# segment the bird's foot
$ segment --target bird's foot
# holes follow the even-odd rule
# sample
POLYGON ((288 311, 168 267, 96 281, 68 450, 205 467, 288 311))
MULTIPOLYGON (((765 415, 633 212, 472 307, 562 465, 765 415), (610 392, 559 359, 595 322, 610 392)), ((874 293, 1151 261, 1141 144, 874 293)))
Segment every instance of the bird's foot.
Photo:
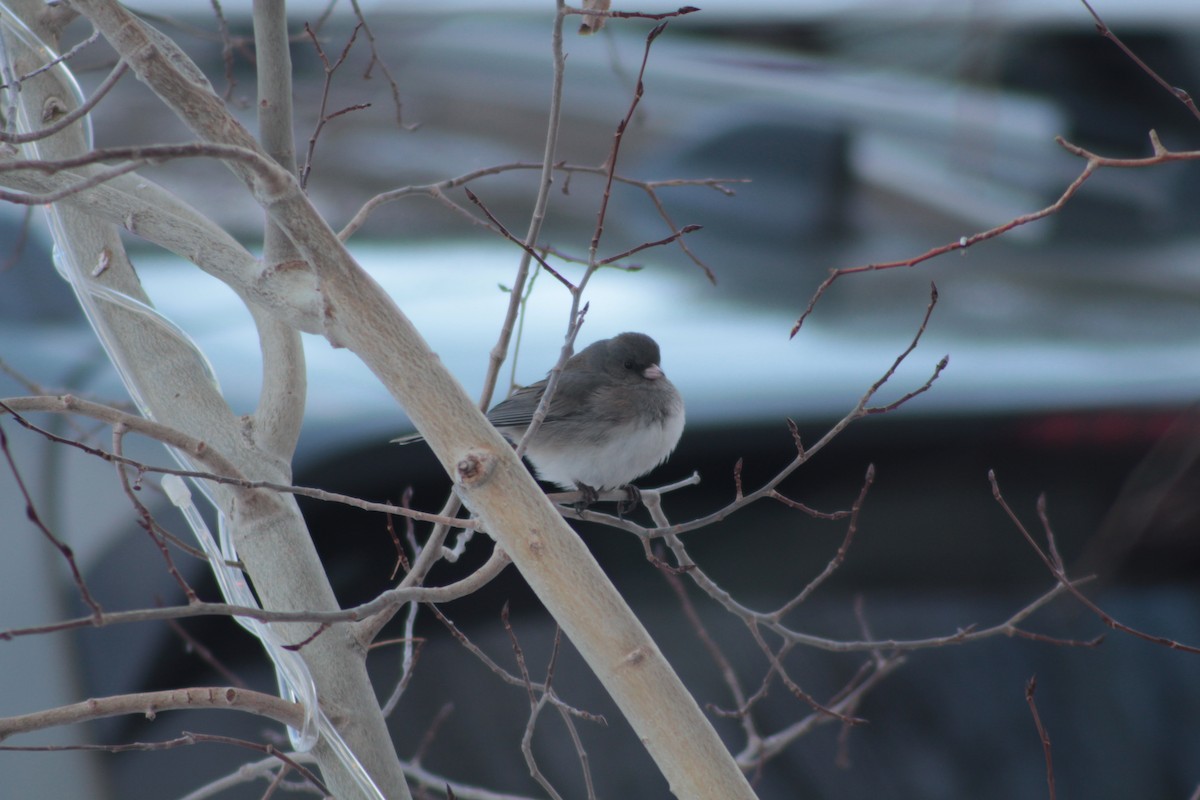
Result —
POLYGON ((596 488, 583 484, 577 484, 576 487, 580 495, 580 499, 575 504, 575 510, 581 513, 598 500, 599 493, 596 488))
POLYGON ((623 488, 626 493, 626 499, 617 503, 617 514, 619 518, 632 511, 641 503, 641 492, 639 488, 631 484, 626 484, 623 488))

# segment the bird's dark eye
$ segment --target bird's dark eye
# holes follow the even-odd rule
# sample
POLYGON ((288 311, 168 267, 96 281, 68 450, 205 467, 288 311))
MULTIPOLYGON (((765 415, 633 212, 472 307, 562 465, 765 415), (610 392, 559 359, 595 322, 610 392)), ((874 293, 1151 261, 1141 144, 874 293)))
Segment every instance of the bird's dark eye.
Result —
POLYGON ((630 359, 625 360, 623 365, 625 369, 630 370, 634 369, 634 362, 630 359))

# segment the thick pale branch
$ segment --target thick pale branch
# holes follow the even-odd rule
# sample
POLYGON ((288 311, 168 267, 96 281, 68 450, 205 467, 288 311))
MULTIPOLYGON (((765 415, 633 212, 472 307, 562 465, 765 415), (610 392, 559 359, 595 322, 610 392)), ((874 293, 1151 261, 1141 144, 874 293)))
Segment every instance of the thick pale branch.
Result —
MULTIPOLYGON (((278 315, 250 304, 259 335, 263 376, 260 399, 253 417, 253 435, 263 448, 290 462, 299 437, 304 415, 307 381, 304 352, 299 331, 278 315)), ((263 147, 269 157, 290 174, 296 173, 293 127, 292 73, 285 4, 268 0, 256 0, 253 7, 258 90, 258 115, 263 147)), ((263 259, 268 265, 302 264, 298 252, 284 233, 268 218, 264 231, 263 259)))
MULTIPOLYGON (((170 329, 142 305, 124 304, 121 296, 150 303, 126 257, 117 230, 69 207, 58 207, 55 218, 62 221, 59 241, 85 304, 94 310, 94 317, 136 398, 151 417, 193 435, 207 438, 248 477, 286 483, 289 468, 285 460, 257 445, 207 375, 202 360, 188 341, 163 334, 170 329), (113 261, 101 275, 89 274, 84 266, 102 257, 113 261)), ((224 161, 263 205, 296 202, 297 186, 293 176, 270 159, 237 121, 185 53, 167 37, 150 28, 112 0, 82 0, 71 7, 87 15, 137 76, 181 115, 212 135, 199 135, 206 145, 226 149, 224 161)), ((334 793, 350 799, 370 796, 361 776, 364 768, 389 799, 410 797, 365 669, 364 654, 355 649, 346 626, 335 626, 305 646, 301 654, 323 703, 341 711, 342 726, 335 731, 318 708, 311 709, 321 733, 314 748, 334 793), (363 768, 342 757, 348 749, 363 768)), ((219 486, 214 491, 228 531, 263 606, 279 610, 336 611, 337 601, 294 499, 274 492, 237 490, 219 486)), ((38 145, 48 160, 89 159, 79 126, 73 126, 38 145)), ((22 87, 20 102, 39 109, 49 94, 68 102, 74 96, 54 72, 22 87)), ((312 628, 294 622, 275 631, 286 640, 302 640, 312 628)), ((319 303, 319 329, 324 330, 324 303, 319 303)), ((21 57, 33 63, 41 55, 30 51, 21 57)), ((308 676, 300 672, 298 689, 303 692, 308 676)))
MULTIPOLYGON (((61 205, 83 211, 96 218, 117 225, 188 260, 232 287, 240 296, 261 306, 271 307, 290 324, 302 331, 320 334, 324 324, 322 304, 314 274, 302 263, 289 262, 264 264, 203 214, 139 174, 107 174, 102 181, 87 167, 50 174, 27 171, 0 173, 0 183, 21 190, 25 199, 58 198, 61 205)), ((0 149, 0 165, 15 156, 0 149)))

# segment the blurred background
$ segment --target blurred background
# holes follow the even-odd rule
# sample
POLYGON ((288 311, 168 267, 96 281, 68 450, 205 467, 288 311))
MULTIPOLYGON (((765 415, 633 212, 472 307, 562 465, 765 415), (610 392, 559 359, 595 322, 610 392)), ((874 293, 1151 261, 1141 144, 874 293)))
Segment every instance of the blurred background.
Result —
MULTIPOLYGON (((1035 503, 1044 494, 1060 550, 1075 575, 1096 574, 1086 591, 1121 622, 1192 645, 1198 644, 1200 388, 1200 184, 1193 162, 1096 173, 1060 214, 921 265, 848 276, 831 286, 793 340, 789 331, 831 269, 907 259, 1051 204, 1084 167, 1053 140, 1056 135, 1107 156, 1148 156, 1151 128, 1169 149, 1196 149, 1200 120, 1099 33, 1080 2, 713 2, 671 23, 651 48, 642 103, 622 141, 618 173, 640 181, 719 179, 719 186, 665 186, 658 193, 674 224, 704 226, 685 240, 702 267, 674 244, 636 254, 637 272, 603 269, 590 284, 582 343, 634 328, 653 335, 688 405, 688 430, 670 461, 640 483, 651 487, 699 472, 703 481, 665 500, 674 522, 698 517, 731 501, 737 460, 747 488, 761 484, 794 456, 789 417, 809 444, 849 410, 915 336, 935 282, 941 298, 919 346, 879 395, 884 404, 923 384, 943 354, 951 361, 932 389, 896 411, 854 424, 781 487, 787 495, 826 512, 850 507, 870 463, 878 472, 845 565, 792 616, 793 627, 830 638, 859 639, 858 600, 877 639, 923 638, 999 623, 1053 585, 1051 577, 991 495, 989 469, 1026 526, 1040 533, 1035 503)), ((1002 798, 1046 796, 1046 763, 1023 692, 1033 674, 1062 796, 1188 798, 1200 787, 1200 701, 1193 656, 1112 632, 1097 648, 1075 648, 1012 637, 913 653, 857 710, 870 723, 847 731, 822 725, 752 776, 765 798, 1002 798)), ((328 122, 314 148, 309 195, 338 229, 375 193, 541 158, 551 77, 549 2, 419 4, 362 2, 382 66, 360 30, 329 87, 329 110, 370 103, 328 122)), ((390 292, 472 394, 478 395, 521 252, 426 195, 381 205, 351 240, 351 251, 390 292)), ((151 625, 0 642, 0 714, 16 714, 103 694, 241 680, 269 690, 271 679, 256 644, 228 621, 186 621, 183 632, 151 625)), ((310 393, 295 482, 391 502, 411 487, 415 506, 436 510, 449 488, 427 448, 386 443, 411 429, 402 412, 350 355, 306 336, 310 393)), ((502 683, 425 614, 417 630, 429 640, 392 725, 401 757, 408 758, 451 702, 422 763, 449 778, 539 797, 519 752, 527 693, 502 683)), ((119 402, 125 394, 52 262, 41 220, 0 205, 0 396, 66 391, 119 402)), ((40 516, 76 549, 91 588, 109 608, 181 601, 108 466, 0 421, 40 516)), ((765 502, 688 537, 693 558, 744 604, 766 610, 795 595, 834 556, 846 528, 765 502)), ((0 772, 13 797, 177 797, 237 767, 245 752, 209 748, 111 755, 0 753, 0 772)), ((206 351, 235 410, 254 410, 260 365, 253 324, 232 293, 188 264, 129 240, 149 295, 206 351)), ((587 168, 603 165, 631 100, 650 22, 629 19, 588 38, 569 35, 560 160, 587 168)), ((581 525, 579 531, 703 705, 734 706, 667 583, 630 535, 581 525)), ((81 613, 65 564, 23 517, 24 498, 8 468, 0 472, 0 630, 81 613)), ((232 48, 207 5, 155 3, 139 10, 184 47, 252 129, 256 104, 248 3, 223 3, 232 48)), ((554 683, 566 700, 609 719, 606 727, 581 723, 600 797, 667 797, 666 784, 576 654, 566 647, 554 683)), ((1200 92, 1200 13, 1187 2, 1112 0, 1093 5, 1126 44, 1172 85, 1200 92)), ((363 602, 389 586, 394 545, 380 518, 329 504, 302 503, 342 603, 363 602)), ((498 618, 506 602, 535 676, 549 656, 554 624, 511 568, 482 592, 442 609, 484 649, 511 666, 511 646, 498 618)), ((355 31, 350 5, 294 4, 297 145, 302 162, 318 118, 325 72, 302 25, 308 20, 335 61, 355 31)), ((187 160, 147 172, 255 248, 263 215, 229 172, 187 160)), ((127 76, 91 115, 98 147, 193 139, 145 88, 127 76)), ((527 304, 517 358, 503 382, 531 383, 551 367, 566 329, 569 297, 550 276, 538 277, 527 304)), ((603 182, 583 172, 559 177, 542 241, 565 255, 586 256, 603 182)), ((259 723, 173 713, 152 722, 122 718, 46 736, 48 742, 157 740, 200 729, 264 738, 259 723)), ((617 184, 606 217, 602 256, 672 232, 642 188, 617 184)), ((470 187, 512 231, 525 231, 537 174, 525 168, 478 179, 470 187)), ((752 693, 768 667, 742 625, 694 591, 696 606, 752 693)), ((829 698, 869 659, 862 655, 794 651, 790 674, 815 698, 829 698)), ((579 766, 558 720, 544 717, 533 743, 541 767, 567 797, 585 796, 579 766)), ((1107 630, 1071 600, 1061 600, 1026 623, 1027 630, 1084 641, 1107 630)), ((753 713, 767 734, 810 711, 776 681, 753 713)), ((113 53, 96 44, 71 62, 86 95, 108 74, 113 53)), ((383 695, 399 673, 399 651, 372 656, 383 695)), ((450 580, 488 555, 479 542, 432 580, 450 580)), ((62 435, 109 437, 84 421, 43 420, 62 435)), ((742 746, 737 722, 713 715, 732 749, 742 746)), ((182 528, 148 484, 146 493, 168 527, 182 528)), ((203 597, 216 597, 197 564, 185 565, 203 597)), ((162 451, 148 444, 132 455, 166 464, 162 451)), ((261 797, 258 785, 221 796, 261 797)), ((480 216, 457 189, 447 195, 480 216)), ((90 33, 77 22, 70 44, 90 33)))

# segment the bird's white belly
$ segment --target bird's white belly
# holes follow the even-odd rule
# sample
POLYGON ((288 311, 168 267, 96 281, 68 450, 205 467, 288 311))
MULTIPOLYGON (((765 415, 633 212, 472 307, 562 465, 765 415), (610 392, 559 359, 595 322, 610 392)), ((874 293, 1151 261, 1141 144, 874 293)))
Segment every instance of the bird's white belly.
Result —
POLYGON ((579 447, 546 446, 543 442, 531 443, 526 452, 540 479, 557 484, 565 489, 573 489, 578 483, 598 489, 616 488, 628 484, 666 460, 679 440, 684 426, 684 416, 681 411, 665 419, 663 425, 637 426, 632 425, 617 429, 605 442, 579 447))

